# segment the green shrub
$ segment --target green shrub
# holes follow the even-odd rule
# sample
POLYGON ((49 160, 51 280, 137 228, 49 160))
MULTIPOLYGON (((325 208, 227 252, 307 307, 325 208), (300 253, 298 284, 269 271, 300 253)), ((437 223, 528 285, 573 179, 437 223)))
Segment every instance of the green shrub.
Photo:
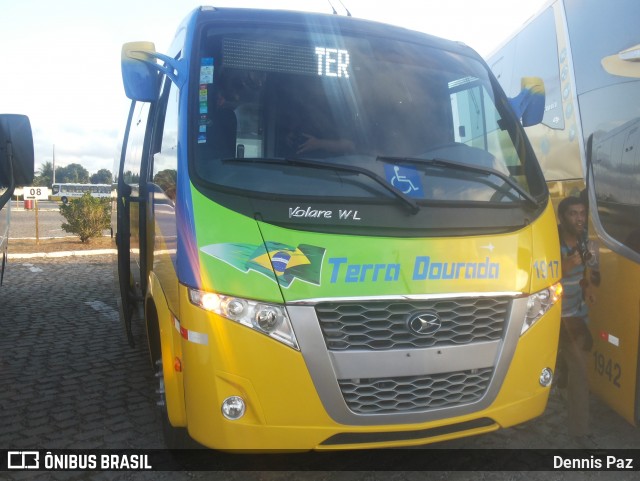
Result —
POLYGON ((110 199, 92 197, 90 193, 86 192, 82 197, 75 199, 71 199, 68 204, 64 204, 60 206, 60 212, 67 222, 62 224, 62 229, 67 232, 78 235, 82 243, 88 243, 92 238, 102 236, 105 229, 109 229, 110 225, 111 206, 110 199))

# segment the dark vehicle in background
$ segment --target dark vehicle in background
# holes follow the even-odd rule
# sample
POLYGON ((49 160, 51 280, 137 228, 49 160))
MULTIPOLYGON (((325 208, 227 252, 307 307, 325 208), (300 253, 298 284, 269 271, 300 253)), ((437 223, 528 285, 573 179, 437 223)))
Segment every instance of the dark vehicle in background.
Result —
POLYGON ((1 285, 6 264, 10 221, 10 201, 16 187, 28 185, 33 181, 34 173, 34 153, 32 133, 30 122, 27 116, 15 114, 0 114, 0 251, 2 258, 0 269, 0 283, 1 285))

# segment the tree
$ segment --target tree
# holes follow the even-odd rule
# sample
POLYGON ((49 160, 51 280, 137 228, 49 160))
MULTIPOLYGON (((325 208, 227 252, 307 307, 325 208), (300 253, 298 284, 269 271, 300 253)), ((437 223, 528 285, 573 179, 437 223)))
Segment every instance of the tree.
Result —
POLYGON ((159 172, 155 175, 153 180, 165 193, 170 200, 175 200, 176 194, 177 172, 175 169, 166 169, 159 172))
POLYGON ((60 183, 89 183, 89 172, 81 165, 76 163, 72 163, 64 167, 60 167, 56 169, 56 181, 60 183))
POLYGON ((112 184, 113 178, 111 171, 107 169, 101 169, 96 173, 90 176, 90 182, 93 184, 112 184))
POLYGON ((135 174, 130 171, 125 171, 123 174, 123 179, 125 183, 130 184, 137 184, 139 181, 139 174, 135 174))
POLYGON ((33 184, 37 186, 43 186, 50 187, 53 181, 53 167, 52 162, 49 161, 42 164, 35 175, 33 184))
POLYGON ((69 233, 78 234, 82 243, 90 242, 91 238, 102 236, 104 230, 110 228, 111 206, 110 199, 92 197, 89 192, 85 192, 81 198, 73 199, 67 204, 60 205, 60 212, 67 222, 62 224, 62 229, 69 233))

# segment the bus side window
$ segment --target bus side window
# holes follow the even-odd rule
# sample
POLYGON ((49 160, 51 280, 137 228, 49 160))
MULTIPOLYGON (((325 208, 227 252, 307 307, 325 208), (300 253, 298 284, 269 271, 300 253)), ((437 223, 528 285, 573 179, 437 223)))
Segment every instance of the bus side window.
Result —
MULTIPOLYGON (((159 120, 157 126, 163 130, 157 133, 160 144, 153 158, 152 183, 163 193, 165 198, 174 203, 176 196, 177 168, 178 162, 177 154, 178 140, 178 113, 179 89, 168 79, 166 79, 164 90, 162 97, 162 104, 166 103, 166 112, 163 119, 164 121, 159 120)), ((159 119, 162 119, 162 112, 159 112, 159 119)))
POLYGON ((139 102, 136 106, 129 134, 123 171, 124 182, 131 185, 139 183, 140 177, 144 140, 150 103, 139 102))
MULTIPOLYGON (((543 123, 548 127, 554 129, 565 129, 565 120, 563 109, 561 88, 562 76, 566 75, 565 70, 561 71, 562 66, 557 49, 556 29, 553 8, 551 6, 531 22, 530 26, 518 34, 501 49, 502 55, 492 62, 491 67, 494 73, 509 97, 515 97, 521 91, 521 78, 535 76, 544 79, 546 110, 544 114, 543 123)), ((563 59, 566 64, 566 55, 563 59)))

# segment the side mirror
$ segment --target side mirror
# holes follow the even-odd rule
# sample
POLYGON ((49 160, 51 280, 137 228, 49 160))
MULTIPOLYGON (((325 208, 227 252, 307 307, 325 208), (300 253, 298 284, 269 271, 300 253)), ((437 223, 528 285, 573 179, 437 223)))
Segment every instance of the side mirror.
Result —
POLYGON ((14 187, 29 185, 33 182, 34 174, 34 151, 31 125, 28 117, 24 115, 12 114, 0 114, 0 185, 10 187, 13 183, 14 187))
POLYGON ((509 101, 517 117, 521 120, 524 127, 532 126, 541 123, 544 115, 545 105, 545 89, 543 80, 538 77, 523 77, 521 80, 521 91, 519 95, 509 101))
POLYGON ((121 56, 121 66, 124 86, 127 97, 134 101, 149 102, 157 100, 160 88, 161 73, 167 75, 180 89, 187 76, 183 73, 185 66, 183 62, 155 51, 155 45, 151 42, 131 42, 123 44, 121 56), (164 62, 164 64, 158 64, 157 60, 164 62))
POLYGON ((154 57, 155 51, 155 45, 151 42, 131 42, 123 45, 121 56, 121 67, 125 92, 126 96, 133 100, 145 102, 150 102, 157 99, 160 86, 159 70, 154 57))
POLYGON ((624 50, 616 54, 602 58, 601 63, 602 67, 610 74, 619 76, 635 78, 640 78, 640 64, 638 60, 640 57, 640 44, 624 50))

